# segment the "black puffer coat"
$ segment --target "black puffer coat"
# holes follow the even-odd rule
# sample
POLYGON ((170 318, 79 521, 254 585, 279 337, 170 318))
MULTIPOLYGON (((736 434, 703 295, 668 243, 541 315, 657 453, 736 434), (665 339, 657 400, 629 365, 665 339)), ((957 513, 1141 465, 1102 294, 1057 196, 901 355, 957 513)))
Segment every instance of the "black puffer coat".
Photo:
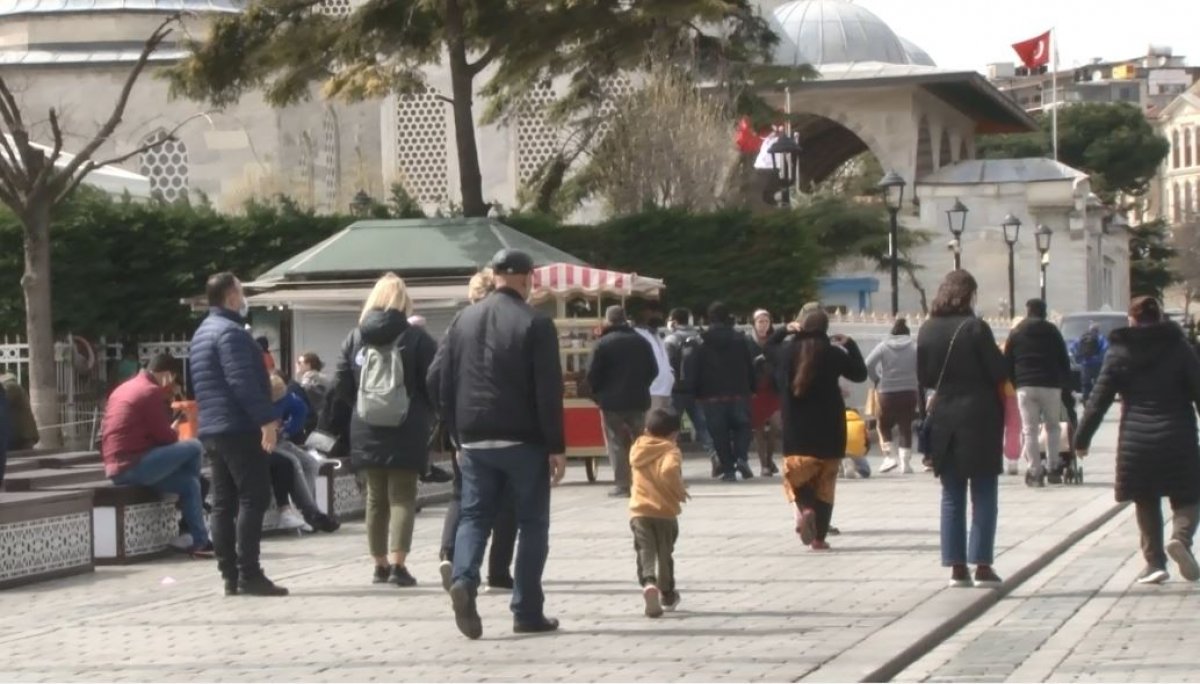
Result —
POLYGON ((999 388, 1008 375, 1005 361, 988 323, 972 316, 932 317, 921 326, 918 338, 918 378, 923 391, 934 391, 945 362, 945 374, 931 414, 931 453, 935 474, 940 475, 949 471, 966 478, 989 475, 998 475, 1002 472, 1004 415, 999 388), (961 324, 961 330, 951 350, 951 339, 961 324))
POLYGON ((395 427, 368 426, 351 408, 349 421, 350 449, 353 468, 381 468, 413 470, 423 474, 428 468, 428 443, 433 421, 433 406, 426 384, 426 377, 438 345, 423 327, 411 326, 402 311, 377 309, 371 311, 356 330, 352 331, 344 343, 340 356, 334 393, 339 401, 352 408, 357 402, 358 380, 362 365, 360 357, 364 343, 381 346, 396 344, 402 349, 406 385, 410 401, 408 414, 403 423, 395 427))
POLYGON ((1197 408, 1200 404, 1200 360, 1188 344, 1182 331, 1174 322, 1119 329, 1110 335, 1110 347, 1076 436, 1076 448, 1086 450, 1117 393, 1121 395, 1122 404, 1117 452, 1115 495, 1118 501, 1168 496, 1191 502, 1200 499, 1200 444, 1197 437, 1197 408))

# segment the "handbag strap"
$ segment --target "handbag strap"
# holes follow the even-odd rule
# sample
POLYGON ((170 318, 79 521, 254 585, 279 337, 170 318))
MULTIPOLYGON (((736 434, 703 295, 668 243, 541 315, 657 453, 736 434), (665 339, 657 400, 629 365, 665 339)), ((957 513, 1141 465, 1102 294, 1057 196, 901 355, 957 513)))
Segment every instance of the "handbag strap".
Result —
POLYGON ((939 391, 945 375, 951 355, 960 332, 966 324, 971 318, 967 318, 960 323, 953 334, 946 353, 938 378, 934 391, 935 398, 939 391))

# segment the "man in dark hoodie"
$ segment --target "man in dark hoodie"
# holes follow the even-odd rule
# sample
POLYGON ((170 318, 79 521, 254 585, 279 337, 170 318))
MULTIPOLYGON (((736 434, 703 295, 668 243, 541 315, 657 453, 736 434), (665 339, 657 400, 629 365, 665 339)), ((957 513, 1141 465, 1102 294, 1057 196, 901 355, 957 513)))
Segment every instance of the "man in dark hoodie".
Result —
POLYGON ((657 361, 651 344, 629 325, 625 311, 621 306, 611 306, 606 311, 606 326, 595 349, 587 378, 594 399, 601 409, 608 455, 613 470, 615 486, 609 496, 627 498, 630 494, 630 474, 629 454, 632 443, 643 433, 645 416, 651 405, 650 388, 659 372, 657 361))
POLYGON ((1010 379, 1016 388, 1023 429, 1023 448, 1025 459, 1028 464, 1027 483, 1038 488, 1045 485, 1046 471, 1039 455, 1039 432, 1042 425, 1046 426, 1050 483, 1061 483, 1058 445, 1061 439, 1061 420, 1063 413, 1062 390, 1070 380, 1070 362, 1067 347, 1059 329, 1046 319, 1046 303, 1039 299, 1032 299, 1027 302, 1027 317, 1010 333, 1004 350, 1010 379))
POLYGON ((734 482, 739 471, 745 480, 753 477, 753 472, 747 462, 748 450, 752 439, 750 402, 756 378, 752 355, 743 335, 733 328, 733 317, 728 307, 719 301, 708 307, 709 328, 700 335, 700 343, 686 351, 683 362, 683 382, 685 391, 695 397, 704 410, 710 435, 721 463, 723 481, 734 482))

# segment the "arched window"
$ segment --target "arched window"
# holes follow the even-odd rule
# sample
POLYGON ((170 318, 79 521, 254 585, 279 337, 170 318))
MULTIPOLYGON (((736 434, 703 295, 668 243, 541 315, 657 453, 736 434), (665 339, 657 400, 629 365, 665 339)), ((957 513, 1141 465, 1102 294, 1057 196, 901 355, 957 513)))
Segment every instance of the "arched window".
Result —
POLYGON ((1191 181, 1184 182, 1182 211, 1177 212, 1176 222, 1182 222, 1190 219, 1194 212, 1193 201, 1193 190, 1191 181))
POLYGON ((440 99, 436 90, 430 88, 423 92, 397 96, 396 127, 396 145, 398 180, 409 194, 420 203, 426 205, 445 205, 449 198, 448 122, 445 102, 440 99))
POLYGON ((165 130, 160 129, 143 138, 141 146, 158 144, 139 156, 139 172, 149 178, 151 193, 169 202, 187 198, 189 167, 187 146, 177 138, 169 136, 165 130))
POLYGON ((1193 166, 1193 142, 1192 131, 1190 128, 1184 130, 1184 166, 1189 167, 1193 166))
POLYGON ((1180 168, 1180 139, 1178 130, 1173 130, 1171 136, 1171 140, 1172 168, 1180 168))
POLYGON ((927 119, 922 118, 919 124, 917 146, 916 154, 917 152, 916 175, 918 180, 928 174, 933 172, 934 168, 934 164, 932 144, 930 127, 927 119))
POLYGON ((336 112, 333 107, 328 107, 324 114, 320 169, 322 176, 322 190, 319 207, 323 212, 334 212, 338 209, 339 199, 341 195, 341 161, 339 121, 336 112))
POLYGON ((1174 183, 1172 187, 1171 200, 1171 208, 1170 212, 1172 221, 1177 224, 1182 222, 1182 213, 1180 188, 1178 183, 1174 183))
POLYGON ((938 164, 939 168, 947 166, 952 163, 952 153, 950 136, 948 129, 943 128, 939 149, 939 160, 938 164))
POLYGON ((965 138, 960 141, 960 147, 958 161, 964 161, 970 159, 969 148, 965 138))

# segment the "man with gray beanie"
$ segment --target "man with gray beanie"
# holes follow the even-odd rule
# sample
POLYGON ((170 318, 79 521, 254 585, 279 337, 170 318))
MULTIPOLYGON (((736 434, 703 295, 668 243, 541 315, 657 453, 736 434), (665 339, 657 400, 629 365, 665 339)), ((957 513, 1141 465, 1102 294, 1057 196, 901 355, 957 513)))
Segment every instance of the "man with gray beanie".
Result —
POLYGON ((592 396, 601 409, 608 455, 614 475, 615 486, 609 496, 627 498, 630 494, 630 476, 629 452, 633 443, 643 431, 645 415, 651 405, 650 388, 660 370, 651 344, 630 326, 624 308, 612 305, 606 311, 605 328, 594 351, 587 377, 592 396))

